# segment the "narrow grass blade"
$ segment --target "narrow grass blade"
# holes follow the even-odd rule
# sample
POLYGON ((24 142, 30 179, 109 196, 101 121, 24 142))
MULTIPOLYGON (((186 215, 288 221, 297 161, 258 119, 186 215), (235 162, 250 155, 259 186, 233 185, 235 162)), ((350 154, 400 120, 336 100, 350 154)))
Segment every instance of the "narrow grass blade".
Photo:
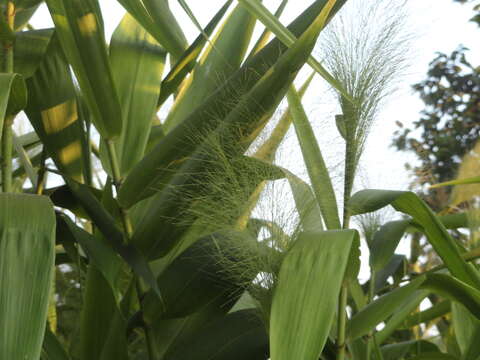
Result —
POLYGON ((230 6, 233 0, 228 0, 210 21, 195 40, 184 53, 178 61, 172 68, 168 74, 162 82, 160 95, 157 106, 160 107, 168 97, 174 93, 178 88, 187 75, 189 73, 194 69, 197 59, 213 31, 223 17, 230 6))
POLYGON ((420 278, 402 287, 400 287, 380 297, 368 305, 362 310, 354 315, 347 323, 347 332, 346 334, 349 339, 354 340, 369 333, 371 331, 380 323, 385 320, 407 301, 419 288, 425 280, 424 278, 420 278))
POLYGON ((121 108, 111 72, 103 31, 103 24, 98 11, 98 0, 46 0, 55 25, 57 33, 68 61, 72 66, 92 116, 93 121, 98 131, 104 139, 112 139, 120 135, 122 127, 122 119, 121 108))
POLYGON ((318 359, 326 341, 333 321, 342 282, 352 244, 357 235, 355 231, 350 230, 338 231, 303 233, 286 256, 282 263, 272 303, 270 322, 270 357, 275 360, 292 359, 315 360, 318 359))
POLYGON ((464 179, 460 179, 439 183, 435 184, 429 187, 432 189, 438 188, 440 187, 458 185, 472 184, 476 184, 480 183, 480 176, 476 176, 478 177, 473 177, 464 179))
POLYGON ((212 94, 215 90, 239 68, 248 48, 255 24, 255 18, 238 4, 234 11, 225 20, 217 32, 211 44, 207 45, 205 52, 200 60, 195 67, 191 75, 183 86, 164 124, 165 131, 168 132, 195 111, 198 106, 204 102, 206 98, 212 94))
POLYGON ((32 185, 32 186, 36 186, 37 182, 37 174, 33 166, 30 158, 28 154, 20 143, 19 139, 13 131, 12 138, 12 142, 15 150, 21 163, 24 168, 27 175, 32 185))
POLYGON ((418 325, 423 323, 427 323, 451 312, 452 303, 448 300, 443 300, 434 305, 426 310, 420 311, 410 315, 404 320, 402 324, 402 328, 410 328, 418 325))
POLYGON ((15 115, 25 107, 27 103, 27 92, 25 82, 21 75, 14 73, 13 74, 1 73, 0 78, 0 128, 3 128, 3 122, 6 115, 15 115))
POLYGON ((385 342, 400 326, 410 313, 411 313, 420 306, 420 303, 428 296, 429 290, 421 290, 423 291, 418 291, 411 295, 402 305, 397 308, 395 312, 386 322, 384 328, 375 334, 375 341, 377 344, 381 344, 385 342))
POLYGON ((421 226, 428 239, 451 273, 460 280, 476 288, 480 288, 480 276, 478 272, 472 265, 467 263, 461 256, 457 246, 454 241, 445 228, 429 207, 415 194, 411 192, 376 190, 364 190, 355 194, 351 199, 349 203, 349 210, 353 215, 363 213, 375 211, 390 204, 397 210, 409 215, 421 226))
POLYGON ((291 113, 296 132, 300 145, 305 163, 307 168, 314 193, 327 228, 330 230, 341 228, 336 198, 330 176, 321 152, 320 148, 299 97, 293 85, 289 90, 287 94, 289 105, 289 110, 291 113))
MULTIPOLYGON (((249 56, 247 57, 247 61, 259 51, 267 44, 270 37, 272 33, 267 27, 260 36, 250 52, 249 56)), ((276 18, 280 18, 285 8, 288 3, 288 0, 282 0, 282 1, 278 7, 274 15, 276 18)))
POLYGON ((53 206, 47 197, 40 196, 17 194, 0 194, 0 284, 2 289, 0 296, 0 358, 16 360, 31 359, 39 359, 46 325, 48 304, 53 283, 55 251, 55 218, 53 206))

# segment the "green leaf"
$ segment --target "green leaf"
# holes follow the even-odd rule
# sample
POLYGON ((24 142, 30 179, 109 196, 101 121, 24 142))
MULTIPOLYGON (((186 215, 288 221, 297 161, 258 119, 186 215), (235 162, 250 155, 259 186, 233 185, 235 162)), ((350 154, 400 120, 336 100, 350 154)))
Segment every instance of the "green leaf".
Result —
POLYGON ((311 187, 301 179, 293 174, 285 170, 285 173, 290 185, 296 206, 297 210, 299 214, 302 228, 305 231, 324 231, 321 213, 313 191, 311 187))
POLYGON ((183 33, 180 27, 170 9, 167 0, 118 0, 119 3, 170 53, 177 59, 181 57, 184 51, 187 46, 187 42, 183 33))
MULTIPOLYGON (((270 13, 266 7, 260 2, 256 0, 238 0, 242 5, 258 19, 287 46, 291 46, 296 40, 295 35, 278 20, 277 17, 270 13)), ((316 60, 310 55, 307 63, 323 78, 334 88, 338 90, 342 95, 351 101, 351 97, 338 81, 316 60)), ((341 7, 347 0, 328 0, 326 6, 329 10, 325 12, 323 22, 325 26, 331 17, 330 12, 334 13, 333 9, 341 7)))
POLYGON ((146 282, 153 290, 158 297, 161 298, 160 292, 152 272, 146 260, 132 244, 126 244, 124 240, 124 235, 118 228, 114 219, 103 207, 88 186, 79 183, 65 176, 64 179, 74 195, 95 224, 103 234, 108 244, 127 262, 134 272, 146 282))
POLYGON ((110 46, 110 60, 114 81, 117 86, 119 98, 122 105, 123 125, 120 137, 115 143, 121 174, 126 174, 143 156, 150 133, 151 124, 156 112, 157 102, 160 92, 160 85, 166 57, 166 52, 151 35, 150 35, 127 13, 113 34, 110 46))
POLYGON ((387 281, 390 276, 394 276, 401 267, 406 267, 406 257, 403 255, 394 254, 390 259, 390 261, 381 269, 375 273, 375 294, 385 286, 387 281))
POLYGON ((397 308, 395 312, 386 323, 384 328, 380 331, 375 334, 375 339, 377 344, 381 344, 385 342, 404 321, 410 313, 419 307, 424 298, 428 295, 428 291, 424 290, 422 291, 418 291, 413 293, 402 305, 397 308))
MULTIPOLYGON (((303 45, 298 44, 286 53, 286 47, 277 40, 273 40, 251 59, 247 62, 192 114, 176 127, 164 138, 155 147, 131 172, 121 187, 119 194, 119 200, 122 205, 128 208, 137 202, 155 193, 155 189, 160 189, 172 176, 173 170, 178 168, 185 159, 194 152, 198 145, 198 136, 207 134, 215 129, 224 121, 228 123, 231 130, 235 130, 238 135, 238 125, 233 119, 245 119, 244 113, 254 113, 248 105, 257 107, 265 101, 260 99, 268 97, 276 104, 285 90, 279 91, 283 86, 289 86, 296 73, 296 66, 300 67, 309 51, 303 48, 309 40, 304 36, 303 45), (282 66, 277 66, 268 73, 269 85, 266 80, 256 86, 256 91, 251 91, 253 87, 283 54, 282 66), (279 98, 273 99, 270 96, 278 94, 279 98), (250 91, 249 97, 241 97, 250 91), (275 80, 280 82, 273 86, 275 80), (212 109, 216 111, 212 117, 212 109), (232 97, 232 90, 236 96, 232 97)), ((325 5, 325 0, 318 0, 292 23, 291 30, 296 36, 301 35, 316 18, 325 5)), ((268 113, 270 106, 263 105, 261 114, 268 113)), ((257 131, 259 127, 257 123, 253 128, 257 131)), ((257 115, 250 120, 257 121, 257 115)), ((311 35, 317 32, 312 30, 311 35)))
MULTIPOLYGON (((80 203, 71 191, 67 185, 62 186, 45 190, 44 194, 49 196, 54 205, 69 210, 74 214, 79 217, 90 220, 89 216, 82 207, 80 203)), ((90 190, 99 201, 102 197, 102 191, 96 188, 90 187, 90 190)))
POLYGON ((396 360, 405 358, 408 356, 417 355, 426 352, 430 352, 439 351, 438 347, 432 343, 424 340, 411 340, 413 341, 408 341, 391 344, 386 345, 381 347, 382 357, 383 355, 384 360, 396 360))
POLYGON ((204 102, 206 98, 212 94, 224 80, 228 78, 239 69, 248 48, 255 24, 255 18, 248 13, 240 4, 235 9, 224 22, 217 32, 211 44, 208 45, 202 57, 195 67, 191 75, 181 89, 172 108, 169 113, 164 125, 165 131, 168 132, 194 112, 196 108, 204 102))
POLYGON ((24 109, 27 103, 27 91, 24 79, 20 74, 12 73, 11 74, 5 73, 0 73, 0 119, 1 117, 0 123, 3 127, 3 120, 5 116, 14 115, 24 109))
POLYGON ((70 359, 62 345, 58 339, 50 330, 47 325, 46 329, 42 347, 41 360, 68 360, 70 359))
POLYGON ((476 318, 463 306, 457 303, 452 303, 452 315, 453 325, 457 341, 462 353, 464 359, 477 359, 480 355, 480 349, 478 345, 480 340, 480 320, 476 318))
POLYGON ((480 320, 480 291, 461 281, 449 275, 436 273, 434 274, 428 274, 426 280, 422 285, 422 287, 456 302, 460 303, 468 309, 470 313, 480 320))
POLYGON ((110 286, 112 294, 119 303, 121 294, 117 285, 117 280, 120 269, 121 269, 122 261, 112 249, 112 248, 105 244, 105 240, 94 236, 77 226, 65 215, 60 215, 60 221, 57 225, 64 233, 70 235, 82 247, 91 263, 98 269, 110 286))
POLYGON ((270 319, 270 357, 277 360, 289 359, 317 360, 326 342, 335 313, 339 294, 351 247, 357 233, 351 230, 303 233, 296 242, 283 260, 273 298, 270 319))
POLYGON ((293 85, 289 90, 287 96, 289 104, 289 110, 292 116, 295 129, 300 145, 305 163, 307 168, 314 192, 327 228, 331 230, 341 228, 338 212, 336 198, 329 173, 322 155, 320 148, 299 97, 293 85))
POLYGON ((69 66, 65 58, 56 34, 53 34, 49 42, 47 50, 33 75, 27 81, 29 95, 28 104, 25 111, 33 127, 60 171, 79 181, 83 181, 83 168, 81 139, 83 130, 82 125, 78 118, 78 111, 74 85, 69 66))
MULTIPOLYGON (((173 175, 171 181, 152 200, 150 208, 137 226, 132 238, 132 243, 152 258, 164 255, 175 243, 186 230, 187 226, 178 226, 171 218, 172 213, 184 213, 192 203, 191 194, 197 193, 207 185, 199 179, 217 164, 219 156, 230 160, 242 155, 250 146, 259 130, 263 127, 274 109, 280 101, 310 52, 320 31, 322 15, 319 15, 308 30, 301 36, 300 40, 283 55, 275 65, 232 110, 223 120, 217 130, 200 146, 196 146, 196 151, 187 159, 183 159, 180 169, 176 172, 163 168, 162 173, 169 177, 173 175)), ((141 184, 157 179, 159 175, 154 175, 154 179, 148 179, 148 175, 141 178, 132 178, 140 168, 148 164, 155 166, 157 171, 163 167, 155 164, 158 159, 157 149, 165 154, 163 145, 170 145, 171 138, 179 129, 188 133, 178 134, 179 138, 173 139, 173 144, 178 144, 175 148, 176 157, 194 144, 186 138, 193 130, 183 128, 189 124, 187 119, 170 132, 132 171, 126 179, 119 192, 119 203, 126 205, 124 196, 141 184)), ((138 200, 143 195, 137 193, 132 197, 128 196, 127 199, 138 200)), ((204 122, 202 128, 213 125, 204 122)), ((181 219, 185 222, 190 222, 190 219, 181 219)), ((215 121, 211 116, 206 120, 215 121)), ((167 149, 167 154, 174 149, 167 149)), ((141 191, 145 195, 144 187, 141 191)), ((199 121, 200 117, 193 121, 199 121)))
MULTIPOLYGON (((226 253, 222 256, 230 256, 228 246, 232 246, 232 241, 255 241, 246 238, 239 234, 230 233, 228 234, 216 233, 198 240, 173 261, 158 278, 158 287, 162 289, 162 298, 164 305, 163 312, 155 294, 147 294, 142 306, 145 319, 152 323, 160 317, 164 319, 183 317, 191 314, 214 299, 220 294, 230 294, 230 296, 239 296, 241 292, 238 286, 229 278, 228 271, 221 262, 221 254, 226 253)), ((246 283, 254 279, 246 279, 241 280, 246 283)))
POLYGON ((411 192, 376 190, 364 190, 353 195, 348 205, 352 215, 375 211, 390 204, 397 210, 409 215, 421 226, 428 239, 451 273, 462 281, 475 287, 480 288, 480 276, 477 271, 472 265, 467 263, 461 256, 457 246, 445 228, 429 207, 415 194, 411 192))
POLYGON ((25 359, 39 359, 46 325, 48 304, 53 283, 55 250, 55 219, 53 206, 47 197, 40 196, 17 194, 0 194, 0 285, 2 289, 0 296, 0 358, 16 360, 25 359))
POLYGON ((33 75, 45 56, 50 40, 54 31, 53 29, 42 29, 38 30, 24 31, 16 33, 14 57, 14 72, 22 74, 26 79, 33 75))
POLYGON ((256 312, 249 310, 242 310, 227 315, 224 317, 209 324, 205 327, 198 334, 182 347, 178 347, 171 357, 177 360, 243 360, 247 359, 252 360, 265 360, 268 356, 268 339, 264 325, 260 320, 259 316, 256 312))
POLYGON ((19 33, 18 31, 24 28, 27 24, 36 11, 43 0, 15 0, 15 20, 14 18, 15 25, 15 30, 19 33))
POLYGON ((450 181, 435 184, 430 187, 432 189, 447 186, 457 185, 476 184, 480 183, 480 176, 476 176, 476 177, 467 178, 463 179, 458 179, 450 181))
POLYGON ((169 96, 173 94, 178 88, 187 75, 189 73, 194 69, 197 59, 209 37, 225 14, 233 0, 228 0, 210 21, 173 67, 162 82, 160 95, 157 106, 161 106, 169 96))
POLYGON ((92 116, 92 120, 103 139, 112 139, 120 135, 122 128, 122 113, 111 71, 103 31, 103 26, 98 9, 98 0, 46 0, 55 25, 57 33, 66 56, 72 66, 92 116))
POLYGON ((403 328, 409 328, 417 325, 423 323, 427 323, 437 318, 448 314, 451 310, 452 305, 451 301, 445 300, 439 302, 426 310, 416 312, 407 317, 403 322, 402 325, 403 328))
POLYGON ((374 329, 376 325, 377 325, 386 319, 391 315, 410 298, 410 297, 420 286, 424 281, 424 277, 411 282, 407 285, 395 289, 373 301, 359 312, 352 316, 347 325, 347 337, 352 340, 356 339, 367 334, 374 329))
POLYGON ((380 227, 374 234, 370 251, 370 264, 374 271, 378 271, 385 267, 390 261, 395 251, 409 224, 409 220, 399 220, 390 222, 380 227))
POLYGON ((438 352, 425 352, 411 358, 408 359, 411 360, 459 360, 457 357, 450 354, 438 352))
POLYGON ((193 342, 203 331, 208 324, 218 320, 225 316, 238 298, 238 297, 225 292, 219 292, 216 297, 200 308, 194 313, 186 317, 155 321, 154 323, 148 324, 155 339, 155 346, 157 353, 167 359, 171 358, 175 358, 175 353, 178 351, 182 352, 184 347, 193 342))
MULTIPOLYGON (((268 28, 265 28, 263 32, 260 36, 255 44, 252 48, 247 58, 247 61, 267 44, 270 37, 272 33, 268 28)), ((288 4, 288 0, 282 0, 282 1, 275 12, 274 16, 279 19, 284 11, 287 4, 288 4)))

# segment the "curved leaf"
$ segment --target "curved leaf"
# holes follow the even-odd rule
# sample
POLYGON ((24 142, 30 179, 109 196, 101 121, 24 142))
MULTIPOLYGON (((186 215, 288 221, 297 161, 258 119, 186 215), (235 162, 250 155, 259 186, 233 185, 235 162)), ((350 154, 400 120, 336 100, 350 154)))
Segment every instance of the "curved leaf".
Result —
POLYGON ((457 246, 445 228, 429 207, 415 194, 411 192, 376 190, 363 190, 353 195, 348 205, 352 215, 375 211, 390 204, 397 210, 409 215, 421 226, 428 239, 451 273, 459 279, 475 287, 480 288, 480 276, 478 272, 472 265, 467 263, 461 256, 457 246))

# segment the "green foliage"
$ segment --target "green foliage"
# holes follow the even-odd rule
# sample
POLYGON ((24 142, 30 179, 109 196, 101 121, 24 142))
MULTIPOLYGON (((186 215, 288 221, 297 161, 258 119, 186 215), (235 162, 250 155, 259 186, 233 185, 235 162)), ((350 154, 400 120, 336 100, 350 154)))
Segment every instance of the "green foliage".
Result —
POLYGON ((274 14, 257 0, 226 1, 203 28, 185 1, 178 1, 200 32, 194 42, 187 42, 179 18, 168 0, 118 0, 127 11, 107 44, 99 0, 46 0, 55 28, 23 31, 41 1, 27 0, 0 5, 0 37, 2 57, 0 104, 3 192, 0 196, 0 358, 41 360, 161 360, 172 359, 259 360, 306 359, 366 360, 477 357, 480 279, 476 265, 468 264, 479 256, 478 248, 467 252, 449 231, 465 226, 475 212, 438 216, 412 192, 367 190, 351 195, 357 167, 370 127, 394 86, 395 74, 404 68, 405 33, 400 17, 379 10, 391 8, 389 1, 371 7, 357 1, 356 21, 334 19, 346 0, 315 0, 287 27, 278 18, 289 2, 282 1, 274 14), (293 83, 306 63, 336 90, 342 113, 334 118, 346 150, 342 155, 344 193, 337 193, 336 181, 322 153, 302 98, 312 81, 311 75, 298 90, 293 83), (418 273, 418 260, 394 253, 407 232, 415 238, 424 233, 443 263, 418 273), (292 124, 306 165, 308 181, 276 163, 276 155, 292 124), (360 284, 360 241, 368 243, 371 277, 360 284), (22 108, 35 131, 17 136, 11 126, 22 108), (312 57, 312 50, 323 30, 330 34, 324 43, 325 67, 312 57), (385 222, 383 213, 374 212, 388 205, 411 217, 385 222), (360 215, 361 234, 350 225, 350 217, 360 215), (254 29, 260 22, 266 26, 261 36, 256 39, 254 29), (427 297, 433 306, 420 312, 419 305, 427 297), (426 326, 435 326, 438 336, 432 340, 426 326))

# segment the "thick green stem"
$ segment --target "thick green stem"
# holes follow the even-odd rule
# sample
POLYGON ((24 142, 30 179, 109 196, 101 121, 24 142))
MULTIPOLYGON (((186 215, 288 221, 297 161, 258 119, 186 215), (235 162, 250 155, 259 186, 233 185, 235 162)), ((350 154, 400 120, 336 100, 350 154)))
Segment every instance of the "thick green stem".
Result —
MULTIPOLYGON (((12 192, 12 131, 13 117, 7 116, 5 117, 2 132, 2 188, 4 192, 12 192)), ((13 42, 10 38, 3 41, 3 65, 2 72, 7 73, 13 73, 13 42)), ((13 32, 14 26, 15 9, 13 1, 8 1, 4 16, 9 27, 13 32)))
POLYGON ((339 298, 338 313, 337 338, 337 360, 345 360, 346 348, 345 338, 346 328, 346 322, 347 318, 346 309, 347 305, 348 293, 347 284, 344 282, 341 289, 339 298))
MULTIPOLYGON (((113 182, 117 192, 117 194, 119 190, 121 185, 121 174, 115 147, 113 140, 106 140, 108 155, 111 169, 113 178, 113 182)), ((120 209, 123 227, 129 241, 133 233, 133 230, 131 222, 125 209, 121 208, 120 209)))

